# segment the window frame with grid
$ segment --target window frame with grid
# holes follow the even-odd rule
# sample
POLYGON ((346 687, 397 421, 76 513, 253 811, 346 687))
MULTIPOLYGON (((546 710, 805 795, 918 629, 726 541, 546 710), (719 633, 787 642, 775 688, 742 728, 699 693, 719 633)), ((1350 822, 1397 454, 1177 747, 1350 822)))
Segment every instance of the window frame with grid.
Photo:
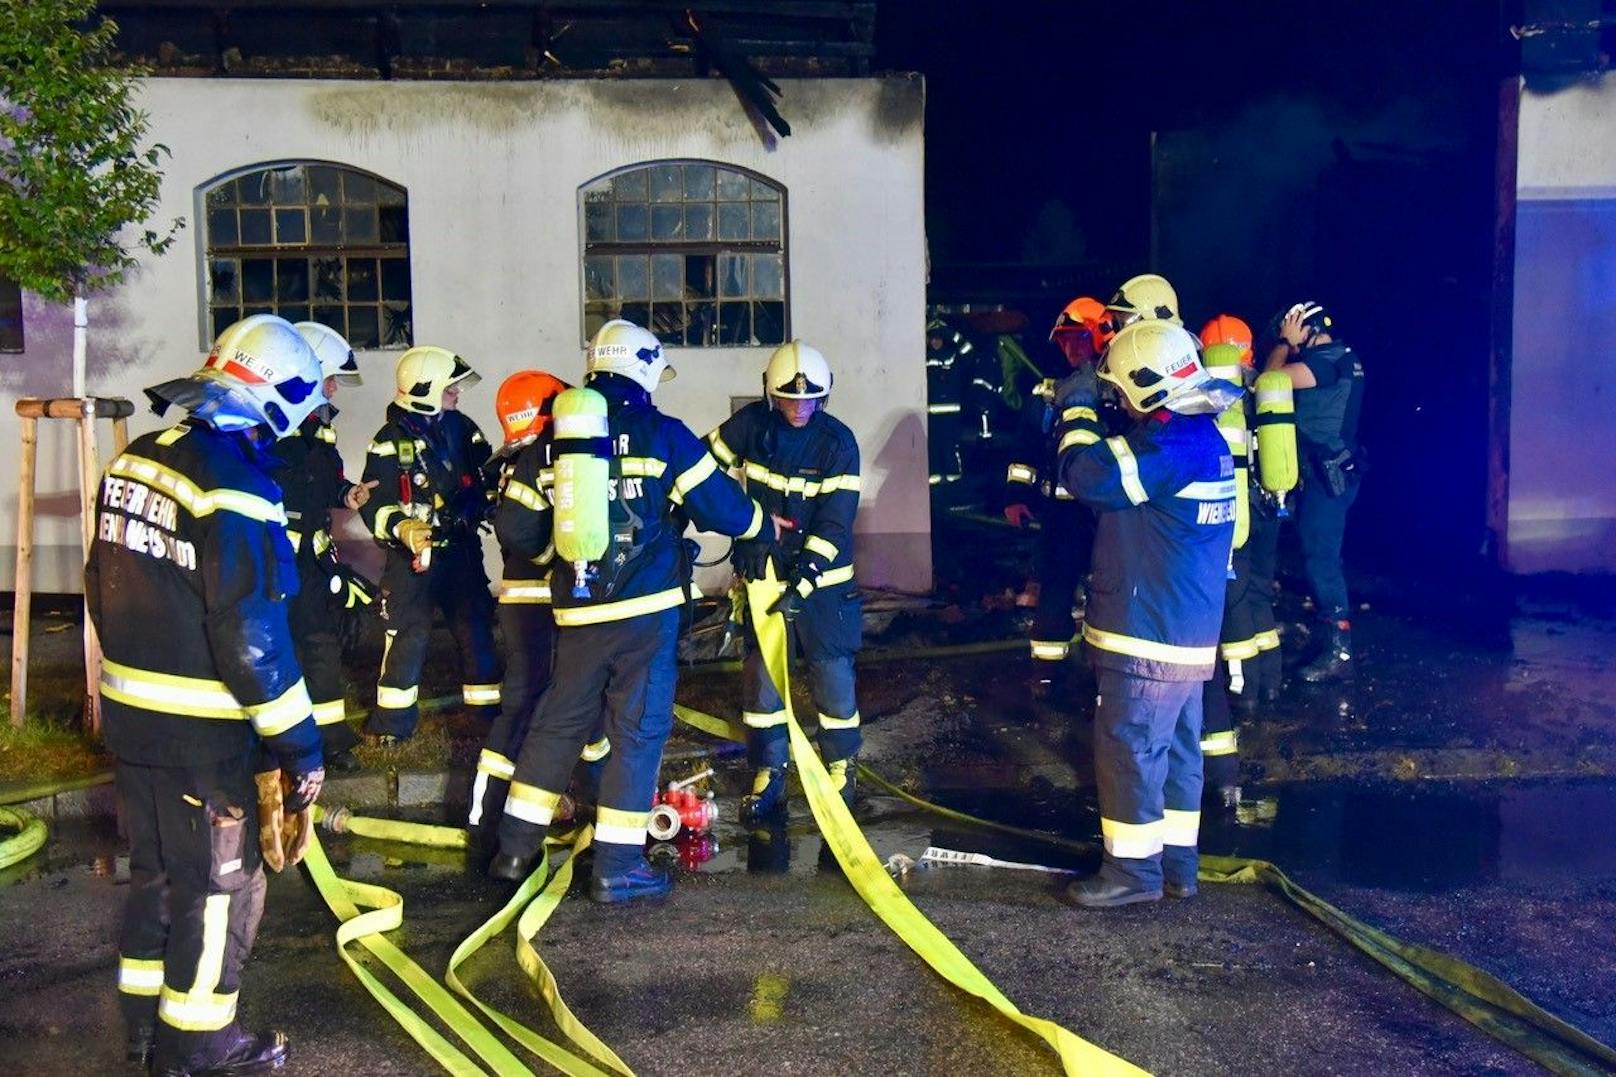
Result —
POLYGON ((577 189, 582 340, 586 344, 605 319, 621 317, 652 329, 666 346, 701 348, 774 347, 791 339, 788 193, 784 185, 757 172, 727 162, 692 158, 672 158, 636 163, 593 178, 577 189))
POLYGON ((197 218, 204 223, 199 231, 201 336, 204 350, 225 326, 250 314, 274 313, 293 321, 316 320, 343 334, 355 350, 403 350, 413 344, 413 294, 411 278, 408 193, 405 187, 368 171, 334 161, 301 159, 259 163, 226 173, 196 188, 197 218))

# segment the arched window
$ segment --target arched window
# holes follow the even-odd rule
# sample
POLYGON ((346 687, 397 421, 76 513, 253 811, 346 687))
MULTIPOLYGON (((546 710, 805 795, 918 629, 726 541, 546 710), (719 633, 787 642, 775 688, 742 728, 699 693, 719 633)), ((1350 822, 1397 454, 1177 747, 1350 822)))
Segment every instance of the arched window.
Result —
POLYGON ((621 317, 649 327, 667 344, 699 347, 778 345, 789 338, 785 192, 778 184, 740 169, 701 161, 661 161, 632 167, 587 183, 580 191, 584 289, 583 329, 586 341, 608 319, 621 317))
POLYGON ((355 349, 406 348, 412 344, 408 211, 405 189, 365 172, 317 161, 264 165, 214 182, 203 190, 206 261, 204 300, 208 316, 204 330, 210 337, 240 318, 259 313, 275 313, 292 321, 315 320, 343 333, 355 349))

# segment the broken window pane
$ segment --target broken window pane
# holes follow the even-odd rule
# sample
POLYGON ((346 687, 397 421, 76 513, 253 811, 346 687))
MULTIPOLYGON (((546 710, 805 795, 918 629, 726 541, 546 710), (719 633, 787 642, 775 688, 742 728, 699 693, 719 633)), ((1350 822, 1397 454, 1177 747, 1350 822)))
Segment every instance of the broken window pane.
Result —
POLYGON ((617 283, 617 297, 624 300, 643 300, 649 298, 650 289, 647 259, 642 254, 616 257, 617 283))
POLYGON ((210 265, 210 283, 211 287, 210 302, 215 304, 226 303, 234 304, 240 301, 238 262, 233 259, 214 259, 210 265))
MULTIPOLYGON (((343 259, 334 256, 315 259, 313 265, 315 284, 314 295, 317 300, 323 299, 340 301, 343 297, 343 259)), ((342 319, 339 313, 338 320, 342 319)))
POLYGON ((648 236, 648 206, 641 204, 624 204, 617 207, 617 239, 621 242, 644 242, 648 236))
POLYGON ((613 259, 609 256, 593 256, 585 258, 585 299, 605 299, 612 298, 616 295, 613 270, 613 259))
POLYGON ((718 239, 723 240, 744 240, 749 238, 748 205, 744 203, 718 203, 718 239))
POLYGON ((381 348, 409 347, 412 339, 412 330, 410 305, 406 303, 387 303, 382 306, 381 348))
POLYGON ((613 206, 603 202, 590 202, 585 204, 585 237, 587 243, 607 242, 615 238, 613 206))
POLYGON ((685 296, 692 298, 710 298, 715 294, 716 278, 716 258, 711 255, 685 255, 684 259, 685 267, 685 296))
POLYGON ((655 202, 675 202, 681 199, 683 187, 680 165, 668 164, 655 166, 650 173, 650 199, 655 202))
POLYGON ((747 256, 743 254, 721 254, 718 260, 719 294, 726 297, 740 297, 746 295, 748 283, 747 256))
POLYGON ((306 302, 309 297, 309 266, 306 259, 277 259, 277 299, 281 301, 306 302))
POLYGON ((685 206, 685 233, 687 238, 694 241, 703 241, 713 239, 713 206, 704 204, 693 204, 685 206))
POLYGON ((685 316, 683 305, 677 302, 660 302, 652 305, 652 311, 650 327, 660 340, 667 342, 682 341, 684 332, 685 316))
POLYGON ((278 209, 274 210, 275 240, 277 244, 303 244, 307 238, 307 221, 304 208, 278 209))
POLYGON ((376 211, 372 206, 346 207, 344 213, 345 240, 351 244, 374 244, 378 238, 376 211))
POLYGON ((713 165, 695 164, 686 164, 684 168, 684 195, 687 200, 713 200, 715 184, 715 169, 713 165))
POLYGON ((379 296, 379 285, 375 258, 349 258, 347 262, 346 285, 346 293, 348 301, 375 301, 379 296))
POLYGON ((717 195, 719 199, 732 200, 743 200, 748 197, 749 185, 749 178, 744 174, 726 169, 722 169, 717 172, 717 195))
POLYGON ((683 297, 684 271, 684 256, 677 254, 658 254, 651 257, 653 278, 652 297, 656 299, 678 299, 683 297))
POLYGON ((382 287, 381 293, 384 300, 409 302, 411 296, 411 286, 409 262, 407 258, 386 258, 381 260, 382 287))
POLYGON ((362 306, 349 306, 348 311, 348 328, 347 339, 354 349, 373 349, 380 346, 380 328, 377 307, 368 305, 362 306))
POLYGON ((651 213, 651 236, 654 241, 675 241, 683 237, 683 226, 684 216, 682 207, 678 205, 653 205, 651 213))
POLYGON ((780 237, 780 205, 776 203, 757 203, 752 206, 752 235, 753 239, 778 241, 780 237))
POLYGON ((752 304, 754 342, 759 345, 777 345, 785 342, 785 324, 784 303, 776 301, 765 301, 752 304))
POLYGON ((270 213, 269 209, 253 209, 243 208, 240 212, 240 244, 245 245, 269 245, 272 243, 270 213))
POLYGON ((242 295, 244 302, 250 303, 271 301, 274 297, 274 260, 266 258, 256 258, 242 260, 242 295))
POLYGON ((783 258, 779 255, 756 254, 751 256, 752 270, 752 295, 763 298, 773 298, 782 297, 784 293, 783 278, 783 258))

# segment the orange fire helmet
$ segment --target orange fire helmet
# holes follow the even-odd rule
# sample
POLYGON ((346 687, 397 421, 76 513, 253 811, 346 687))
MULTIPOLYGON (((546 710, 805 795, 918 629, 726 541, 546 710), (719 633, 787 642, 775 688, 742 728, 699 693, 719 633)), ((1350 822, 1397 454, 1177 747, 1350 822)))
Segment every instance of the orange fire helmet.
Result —
POLYGON ((512 374, 503 381, 496 394, 496 411, 502 430, 504 444, 508 446, 531 439, 544 432, 550 421, 554 398, 568 387, 563 381, 545 372, 533 370, 523 370, 512 374))
POLYGON ((1106 308, 1099 300, 1086 296, 1080 296, 1070 301, 1058 316, 1048 338, 1053 341, 1057 333, 1064 331, 1086 330, 1091 336, 1098 351, 1102 345, 1100 334, 1100 324, 1106 314, 1106 308))
POLYGON ((1254 365, 1253 334, 1248 324, 1237 316, 1225 313, 1216 316, 1204 325, 1199 335, 1204 348, 1219 344, 1232 344, 1240 349, 1240 361, 1243 366, 1250 367, 1254 365))

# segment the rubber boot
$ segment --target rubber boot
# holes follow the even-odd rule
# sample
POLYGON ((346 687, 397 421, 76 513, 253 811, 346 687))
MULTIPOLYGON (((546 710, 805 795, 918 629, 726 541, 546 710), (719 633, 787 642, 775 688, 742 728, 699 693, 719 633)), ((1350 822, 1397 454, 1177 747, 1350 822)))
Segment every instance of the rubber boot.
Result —
POLYGON ((150 1069, 155 1036, 155 1026, 150 1023, 140 1023, 129 1028, 126 1044, 125 1061, 145 1072, 150 1069))
POLYGON ((263 1073, 278 1069, 285 1063, 289 1055, 289 1041, 286 1035, 278 1030, 256 1034, 237 1029, 235 1039, 223 1056, 204 1065, 165 1065, 155 1071, 160 1077, 241 1077, 245 1075, 263 1073))
POLYGON ((844 803, 850 811, 853 807, 856 788, 856 756, 828 762, 827 768, 831 781, 832 787, 840 793, 844 803))
POLYGON ((745 825, 753 825, 758 823, 783 819, 787 809, 787 766, 758 768, 755 776, 752 792, 742 798, 740 806, 740 820, 745 825))
POLYGON ((1351 631, 1350 620, 1331 621, 1324 634, 1323 644, 1319 655, 1300 672, 1304 681, 1315 684, 1332 682, 1345 679, 1353 675, 1351 631))
POLYGON ((591 878, 590 898, 599 903, 617 903, 662 897, 671 892, 673 885, 672 875, 668 870, 652 866, 642 855, 634 866, 622 873, 604 876, 597 874, 591 878))

